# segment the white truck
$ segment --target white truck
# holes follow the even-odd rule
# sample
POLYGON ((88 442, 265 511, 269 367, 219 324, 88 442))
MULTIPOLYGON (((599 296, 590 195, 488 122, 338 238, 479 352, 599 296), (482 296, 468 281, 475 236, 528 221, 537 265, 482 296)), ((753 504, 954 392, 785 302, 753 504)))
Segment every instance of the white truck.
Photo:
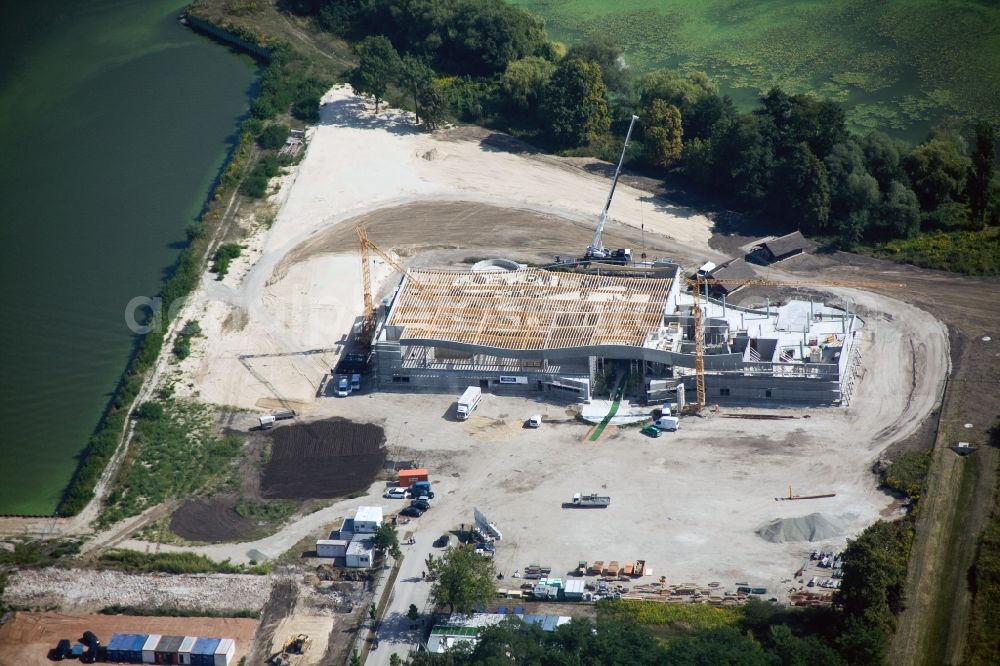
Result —
POLYGON ((587 494, 577 493, 573 495, 572 506, 580 508, 606 508, 610 505, 611 499, 609 496, 600 496, 595 493, 587 494))
POLYGON ((459 420, 467 420, 472 413, 478 406, 481 400, 482 394, 481 389, 477 387, 469 386, 458 400, 457 405, 457 416, 459 420))

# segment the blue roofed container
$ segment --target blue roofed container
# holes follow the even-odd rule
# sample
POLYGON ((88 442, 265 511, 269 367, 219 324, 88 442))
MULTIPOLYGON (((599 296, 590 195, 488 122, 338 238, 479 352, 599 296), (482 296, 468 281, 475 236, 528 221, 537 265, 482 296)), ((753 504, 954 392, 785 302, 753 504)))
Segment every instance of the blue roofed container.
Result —
POLYGON ((143 660, 143 648, 148 639, 148 634, 134 634, 128 646, 128 663, 141 664, 143 660))
POLYGON ((155 650, 163 635, 155 634, 150 634, 142 648, 142 663, 147 664, 155 664, 155 650))
POLYGON ((215 660, 215 652, 220 642, 220 638, 212 638, 200 637, 197 640, 191 652, 192 666, 214 666, 215 660))
POLYGON ((177 653, 177 659, 176 663, 185 666, 189 666, 193 663, 192 658, 192 651, 197 640, 197 637, 191 636, 187 636, 183 638, 177 653))
POLYGON ((214 666, 230 666, 234 658, 235 652, 235 640, 231 638, 223 638, 216 649, 214 657, 214 666))
POLYGON ((114 633, 109 641, 107 645, 107 658, 109 662, 120 662, 124 661, 121 656, 122 645, 127 639, 129 635, 126 634, 114 633))
POLYGON ((182 636, 168 635, 161 638, 154 651, 154 663, 159 664, 174 665, 180 663, 178 659, 178 651, 184 639, 182 636))

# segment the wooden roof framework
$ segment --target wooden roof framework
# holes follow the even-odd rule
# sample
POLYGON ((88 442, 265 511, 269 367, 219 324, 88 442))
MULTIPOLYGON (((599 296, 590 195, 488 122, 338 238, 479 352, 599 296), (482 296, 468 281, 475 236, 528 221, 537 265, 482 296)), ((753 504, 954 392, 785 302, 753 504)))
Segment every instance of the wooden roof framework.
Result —
POLYGON ((506 350, 536 350, 602 345, 642 346, 649 333, 660 327, 672 279, 613 277, 526 269, 521 271, 476 273, 437 271, 413 271, 413 279, 419 280, 420 288, 405 287, 387 324, 405 327, 401 340, 414 339, 450 341, 506 350))

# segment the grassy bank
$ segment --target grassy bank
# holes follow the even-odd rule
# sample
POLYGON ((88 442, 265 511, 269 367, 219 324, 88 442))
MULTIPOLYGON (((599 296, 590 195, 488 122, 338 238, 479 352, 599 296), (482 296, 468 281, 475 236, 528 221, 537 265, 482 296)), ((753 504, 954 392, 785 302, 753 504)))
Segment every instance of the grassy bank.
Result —
MULTIPOLYGON (((969 572, 969 586, 973 595, 973 601, 963 662, 971 666, 984 666, 1000 663, 1000 475, 998 475, 992 498, 992 512, 979 544, 974 565, 969 572)), ((1000 424, 991 430, 990 447, 995 451, 1000 448, 1000 424)))
POLYGON ((261 614, 259 610, 239 609, 221 611, 184 609, 164 607, 145 607, 121 605, 116 604, 102 608, 99 613, 105 615, 145 616, 156 617, 200 617, 223 618, 242 618, 259 619, 261 614))
POLYGON ((129 573, 153 573, 157 572, 175 574, 219 573, 230 574, 250 574, 263 575, 269 573, 270 569, 269 565, 244 565, 234 564, 229 561, 217 562, 205 556, 187 552, 175 553, 157 553, 149 554, 136 551, 115 549, 102 554, 99 561, 102 568, 120 570, 129 573))
POLYGON ((194 402, 166 398, 156 402, 143 404, 137 412, 138 418, 127 458, 115 480, 100 519, 101 524, 109 524, 126 517, 137 515, 148 508, 167 500, 194 496, 221 481, 243 446, 243 439, 234 435, 221 436, 217 433, 213 408, 194 402))
POLYGON ((856 248, 862 253, 898 262, 909 263, 920 267, 945 270, 976 275, 1000 275, 1000 228, 993 227, 977 231, 959 231, 922 234, 910 239, 899 239, 864 247, 856 248))

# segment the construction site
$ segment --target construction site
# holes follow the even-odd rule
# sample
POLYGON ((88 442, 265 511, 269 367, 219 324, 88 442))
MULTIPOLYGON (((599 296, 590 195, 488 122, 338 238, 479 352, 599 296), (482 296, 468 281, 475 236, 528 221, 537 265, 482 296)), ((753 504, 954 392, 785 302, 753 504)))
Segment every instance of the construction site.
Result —
MULTIPOLYGON (((277 560, 304 543, 332 543, 345 518, 366 506, 399 523, 404 556, 397 570, 364 592, 387 600, 377 629, 348 636, 332 611, 289 600, 280 625, 257 654, 279 652, 298 626, 311 626, 308 664, 378 639, 384 647, 366 653, 367 664, 384 664, 423 639, 406 616, 410 603, 430 612, 422 566, 439 538, 478 526, 489 536, 503 596, 540 598, 520 585, 566 588, 562 577, 580 575, 592 585, 578 603, 616 594, 680 603, 740 603, 751 596, 804 606, 827 603, 836 585, 831 565, 847 540, 875 521, 901 514, 902 504, 878 488, 871 466, 889 448, 916 436, 940 401, 950 366, 948 329, 910 292, 911 277, 862 265, 845 267, 795 247, 795 239, 756 236, 721 240, 709 216, 651 193, 641 178, 621 179, 621 165, 504 150, 493 132, 461 127, 432 134, 410 131, 411 117, 391 109, 375 115, 371 105, 343 86, 326 93, 320 125, 308 133, 303 161, 280 181, 274 225, 254 227, 225 278, 207 277, 177 318, 201 323, 189 357, 165 366, 159 376, 178 396, 218 405, 227 428, 247 433, 253 447, 268 437, 266 464, 247 467, 262 497, 327 499, 271 534, 251 541, 201 538, 199 544, 152 544, 134 533, 116 536, 119 547, 193 552, 236 563, 277 560), (433 508, 404 519, 409 502, 391 493, 399 461, 426 470, 434 489, 433 508), (572 508, 574 496, 607 500, 598 511, 572 508), (285 422, 262 421, 280 410, 295 417, 285 422), (674 418, 674 427, 648 427, 674 418)), ((368 605, 351 605, 354 620, 368 605)))

